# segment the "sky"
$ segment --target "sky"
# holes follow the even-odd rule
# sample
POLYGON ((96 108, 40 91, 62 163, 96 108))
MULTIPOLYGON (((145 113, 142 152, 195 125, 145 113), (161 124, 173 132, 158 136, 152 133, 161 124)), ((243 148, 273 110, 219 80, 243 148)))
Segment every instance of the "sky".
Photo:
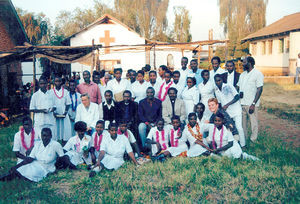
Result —
MULTIPOLYGON (((167 15, 169 21, 169 25, 172 25, 174 21, 174 17, 173 6, 185 6, 189 11, 191 19, 191 32, 193 41, 204 40, 208 40, 208 33, 209 29, 213 29, 213 39, 224 39, 223 30, 219 23, 219 9, 218 5, 217 0, 169 0, 169 7, 167 15)), ((38 13, 42 12, 49 18, 52 25, 54 25, 56 18, 61 10, 73 11, 76 7, 85 8, 91 8, 93 4, 93 0, 12 0, 14 6, 26 10, 30 12, 38 13)), ((268 4, 267 8, 266 17, 267 25, 272 23, 287 15, 295 13, 300 11, 300 0, 268 0, 268 4)), ((106 2, 109 6, 113 6, 113 0, 103 0, 103 2, 106 2)))

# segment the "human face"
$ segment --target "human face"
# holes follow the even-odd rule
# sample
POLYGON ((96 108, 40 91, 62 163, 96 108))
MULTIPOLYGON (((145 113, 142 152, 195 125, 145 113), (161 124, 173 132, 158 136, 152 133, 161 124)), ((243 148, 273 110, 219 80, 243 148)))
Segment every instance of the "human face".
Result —
POLYGON ((174 100, 176 100, 177 96, 177 94, 175 90, 170 90, 169 93, 169 97, 171 101, 174 100))
POLYGON ((43 80, 40 80, 39 83, 39 87, 44 93, 47 89, 47 82, 43 80))
POLYGON ((177 130, 180 126, 180 120, 176 119, 173 119, 172 122, 172 124, 175 130, 177 130))
POLYGON ((110 76, 108 75, 107 74, 104 78, 105 84, 107 84, 110 79, 110 76))
POLYGON ((195 112, 201 115, 202 113, 203 115, 204 109, 202 106, 203 105, 197 105, 195 109, 195 112))
POLYGON ((194 84, 192 79, 188 78, 187 80, 187 84, 188 88, 194 87, 193 86, 194 84))
POLYGON ((98 123, 95 128, 97 132, 98 135, 101 135, 103 133, 104 127, 102 123, 98 123))
POLYGON ((213 101, 212 101, 208 103, 209 110, 214 113, 216 113, 218 109, 218 106, 220 106, 213 101))
POLYGON ((58 77, 56 79, 55 77, 54 83, 56 88, 59 89, 61 88, 62 83, 62 79, 58 77))
POLYGON ((144 80, 144 76, 140 73, 138 73, 137 77, 137 81, 141 82, 141 84, 144 80))
POLYGON ((150 82, 155 83, 156 81, 157 75, 154 73, 150 73, 149 76, 150 82))
POLYGON ((189 124, 193 127, 196 125, 197 121, 196 117, 194 115, 188 118, 189 124))
POLYGON ((216 77, 215 79, 215 83, 218 88, 221 89, 223 82, 222 78, 220 77, 216 77))
POLYGON ((109 105, 112 101, 112 96, 110 92, 106 92, 105 94, 105 98, 108 104, 109 102, 109 105))
POLYGON ((26 120, 25 122, 24 120, 23 127, 25 131, 25 132, 29 133, 31 131, 32 127, 32 122, 28 120, 26 120))
POLYGON ((47 131, 42 131, 41 134, 41 138, 44 146, 46 147, 50 142, 52 137, 50 133, 47 131))
POLYGON ((169 83, 171 78, 170 75, 170 73, 164 73, 164 78, 167 84, 168 83, 169 83))
POLYGON ((86 83, 90 83, 90 73, 88 71, 84 71, 83 74, 83 78, 86 83))
POLYGON ((232 73, 234 70, 234 64, 230 62, 226 63, 226 68, 229 73, 232 73))
POLYGON ((212 66, 214 70, 217 70, 220 64, 218 61, 219 60, 214 59, 213 61, 212 59, 212 66))
POLYGON ((153 89, 147 89, 146 94, 148 99, 153 99, 154 97, 154 93, 153 89))
POLYGON ((114 74, 114 76, 118 82, 119 80, 120 82, 122 73, 121 71, 116 71, 114 74))
POLYGON ((80 131, 82 130, 78 131, 77 132, 77 133, 80 139, 82 139, 84 137, 85 131, 80 131))
POLYGON ((243 61, 243 66, 244 70, 249 70, 250 67, 250 63, 249 65, 247 58, 244 58, 243 61))
POLYGON ((217 128, 221 128, 223 124, 223 119, 219 117, 215 117, 214 122, 214 123, 217 128))
POLYGON ((202 77, 204 81, 208 81, 209 79, 209 72, 204 72, 203 77, 202 77))
POLYGON ((115 127, 110 127, 109 132, 111 136, 112 137, 116 137, 117 135, 117 128, 115 127))
POLYGON ((131 97, 132 96, 128 93, 124 93, 123 95, 123 99, 125 103, 128 103, 130 101, 131 97))
POLYGON ((173 76, 173 80, 176 85, 179 81, 180 77, 180 75, 178 74, 174 74, 173 76))
POLYGON ((159 67, 158 72, 158 74, 161 76, 159 77, 163 77, 163 76, 165 72, 161 67, 159 67))
POLYGON ((100 84, 100 76, 98 75, 93 75, 93 82, 97 84, 100 84))
POLYGON ((190 64, 192 70, 197 70, 198 68, 198 63, 195 61, 191 61, 190 64))
POLYGON ((76 83, 71 82, 70 84, 69 82, 69 88, 71 93, 74 93, 76 89, 76 83))
POLYGON ((122 133, 125 133, 127 129, 127 125, 125 122, 124 124, 120 124, 119 127, 122 133))
POLYGON ((81 98, 82 103, 85 107, 89 107, 90 103, 90 99, 86 96, 82 97, 81 98))
POLYGON ((158 121, 157 124, 157 129, 160 131, 162 131, 164 126, 164 122, 162 121, 158 121))
POLYGON ((136 81, 136 73, 133 71, 132 70, 129 74, 130 79, 131 83, 132 83, 136 81))
POLYGON ((181 59, 181 64, 182 68, 186 68, 188 63, 188 60, 184 58, 181 59))

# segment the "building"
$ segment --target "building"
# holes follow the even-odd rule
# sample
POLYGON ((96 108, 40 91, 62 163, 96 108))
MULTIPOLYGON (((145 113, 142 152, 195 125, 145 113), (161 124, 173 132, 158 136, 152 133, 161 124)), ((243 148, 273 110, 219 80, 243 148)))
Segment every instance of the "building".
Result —
MULTIPOLYGON (((193 54, 191 50, 186 50, 178 49, 178 47, 164 47, 154 48, 150 46, 153 41, 146 39, 124 24, 112 16, 106 14, 80 31, 70 36, 64 40, 63 44, 73 46, 82 46, 96 44, 101 44, 107 48, 100 49, 96 56, 100 61, 100 69, 104 69, 108 71, 112 71, 114 64, 122 64, 122 67, 125 71, 131 69, 140 70, 145 64, 149 64, 153 67, 157 67, 162 64, 167 65, 171 68, 181 68, 180 62, 183 55, 191 59, 193 54), (150 44, 147 46, 143 46, 146 44, 150 44), (107 46, 113 46, 108 48, 107 46)), ((71 65, 72 71, 81 72, 85 70, 90 70, 93 61, 90 59, 83 63, 74 63, 71 65)), ((156 43, 161 44, 161 42, 155 42, 156 43)))
POLYGON ((256 32, 249 35, 242 40, 242 42, 250 41, 249 50, 256 61, 256 67, 263 72, 265 76, 295 76, 296 64, 298 53, 300 53, 300 12, 299 12, 284 17, 270 25, 265 27, 261 29, 256 32))
MULTIPOLYGON (((11 50, 16 46, 22 45, 26 42, 28 42, 28 38, 26 34, 22 24, 12 3, 10 0, 0 0, 0 56, 8 55, 4 52, 11 50)), ((22 84, 22 75, 21 60, 15 60, 4 64, 0 64, 0 105, 1 109, 6 108, 13 102, 15 97, 16 91, 22 84)))

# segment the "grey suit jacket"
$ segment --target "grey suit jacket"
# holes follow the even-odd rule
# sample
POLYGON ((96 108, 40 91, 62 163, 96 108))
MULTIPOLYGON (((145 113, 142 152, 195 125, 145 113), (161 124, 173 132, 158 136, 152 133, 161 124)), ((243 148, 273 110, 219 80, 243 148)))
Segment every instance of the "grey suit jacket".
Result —
MULTIPOLYGON (((165 100, 162 104, 162 116, 165 121, 166 124, 170 124, 171 123, 172 111, 172 105, 169 96, 167 96, 165 100)), ((186 113, 185 106, 183 100, 177 98, 175 101, 175 115, 177 115, 181 118, 180 119, 182 123, 186 118, 186 113)))

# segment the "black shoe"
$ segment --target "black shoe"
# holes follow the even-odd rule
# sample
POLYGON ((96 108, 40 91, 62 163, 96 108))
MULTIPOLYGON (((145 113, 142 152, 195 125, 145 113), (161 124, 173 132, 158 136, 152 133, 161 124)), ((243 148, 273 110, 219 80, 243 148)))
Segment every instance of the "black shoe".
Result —
POLYGON ((89 174, 89 178, 95 177, 96 176, 96 172, 95 171, 91 171, 89 174))
POLYGON ((74 164, 70 164, 69 167, 70 170, 77 170, 77 168, 74 164))

